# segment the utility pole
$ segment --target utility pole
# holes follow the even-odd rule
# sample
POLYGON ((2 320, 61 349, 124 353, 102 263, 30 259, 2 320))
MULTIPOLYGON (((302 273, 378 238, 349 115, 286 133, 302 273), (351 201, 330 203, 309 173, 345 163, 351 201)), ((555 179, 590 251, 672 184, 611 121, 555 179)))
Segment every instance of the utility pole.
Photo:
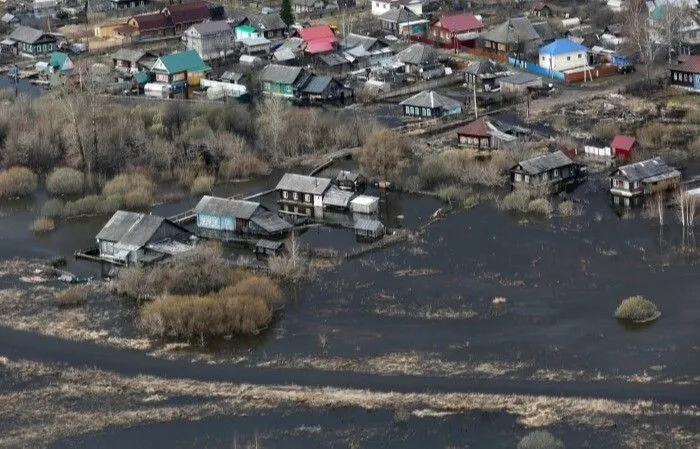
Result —
POLYGON ((478 119, 478 110, 477 103, 476 88, 476 84, 477 76, 475 75, 472 82, 473 86, 473 103, 474 109, 475 119, 478 119))

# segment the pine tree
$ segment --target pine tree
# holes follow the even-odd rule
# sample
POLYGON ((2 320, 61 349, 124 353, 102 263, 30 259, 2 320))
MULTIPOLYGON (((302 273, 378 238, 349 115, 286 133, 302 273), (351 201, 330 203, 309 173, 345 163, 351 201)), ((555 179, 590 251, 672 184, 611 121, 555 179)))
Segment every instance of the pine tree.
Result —
POLYGON ((292 9, 291 0, 283 0, 281 6, 280 17, 288 27, 289 26, 295 23, 295 19, 294 14, 292 9))

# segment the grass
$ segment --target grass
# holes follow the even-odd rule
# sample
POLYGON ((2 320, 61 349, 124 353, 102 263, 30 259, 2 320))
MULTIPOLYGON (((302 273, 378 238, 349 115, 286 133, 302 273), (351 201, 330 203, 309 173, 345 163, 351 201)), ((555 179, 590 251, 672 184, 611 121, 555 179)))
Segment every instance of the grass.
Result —
POLYGON ((655 320, 660 317, 661 314, 656 305, 642 296, 636 295, 627 298, 623 300, 616 310, 614 315, 616 319, 640 323, 649 322, 655 320))
POLYGON ((568 200, 561 202, 558 206, 558 211, 561 216, 571 217, 578 214, 578 210, 575 203, 572 201, 568 200))
POLYGON ((263 176, 269 174, 271 170, 269 164, 253 154, 249 153, 239 153, 231 157, 223 162, 219 170, 219 175, 226 180, 235 180, 246 179, 255 176, 263 176))
POLYGON ((72 286, 60 291, 55 294, 54 298, 56 305, 63 307, 73 307, 81 305, 85 303, 88 296, 92 289, 87 285, 75 285, 77 286, 72 286))
POLYGON ((96 195, 88 195, 88 196, 72 201, 66 202, 63 209, 62 214, 63 217, 74 217, 78 216, 95 215, 97 207, 101 200, 100 196, 96 195))
POLYGON ((52 218, 44 217, 40 217, 30 224, 30 230, 36 234, 52 232, 55 228, 55 223, 52 218))
POLYGON ((471 208, 478 204, 478 198, 469 188, 458 185, 451 185, 437 190, 438 197, 454 206, 459 207, 471 208))
POLYGON ((517 189, 506 195, 500 202, 499 207, 500 209, 508 211, 527 212, 530 203, 531 195, 527 190, 523 189, 517 189))
POLYGON ((551 213, 552 209, 552 205, 547 199, 543 198, 538 198, 529 202, 527 209, 529 213, 537 214, 547 216, 551 213))
POLYGON ((549 432, 540 430, 532 432, 524 437, 518 444, 517 449, 564 449, 565 447, 562 441, 557 438, 549 432))
POLYGON ((26 197, 31 195, 36 191, 38 186, 37 175, 32 171, 26 167, 16 166, 0 172, 0 198, 26 197))
POLYGON ((192 182, 190 186, 190 193, 193 195, 201 195, 211 193, 214 185, 215 179, 213 176, 203 175, 198 175, 192 182))
POLYGON ((40 213, 42 217, 55 218, 60 217, 64 208, 64 202, 59 199, 48 199, 42 206, 40 213))
POLYGON ((83 192, 84 188, 84 177, 82 172, 73 168, 67 167, 60 167, 55 169, 47 176, 46 183, 46 188, 49 193, 53 195, 75 195, 83 192))

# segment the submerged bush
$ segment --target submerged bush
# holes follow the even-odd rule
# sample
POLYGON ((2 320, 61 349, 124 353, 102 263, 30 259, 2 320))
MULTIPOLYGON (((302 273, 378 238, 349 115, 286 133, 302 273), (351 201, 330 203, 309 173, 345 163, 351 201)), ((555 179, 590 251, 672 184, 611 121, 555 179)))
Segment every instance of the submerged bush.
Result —
POLYGON ((516 189, 504 197, 499 204, 499 206, 502 210, 524 212, 528 211, 529 206, 531 197, 530 192, 524 189, 516 189))
POLYGON ((84 304, 91 289, 91 287, 87 285, 75 285, 77 286, 72 286, 60 291, 55 294, 55 303, 59 306, 67 307, 72 306, 76 306, 84 304))
POLYGON ((215 180, 213 176, 199 175, 192 182, 190 186, 190 190, 191 194, 196 195, 201 195, 206 194, 211 192, 213 188, 215 180))
POLYGON ((516 449, 564 449, 565 447, 562 441, 557 438, 547 431, 534 431, 523 438, 518 445, 516 449))
POLYGON ((65 203, 62 214, 65 217, 73 217, 87 215, 93 215, 96 213, 97 207, 100 202, 100 197, 97 195, 88 195, 88 196, 72 201, 65 203))
POLYGON ((538 198, 529 202, 528 206, 527 208, 528 212, 537 214, 546 215, 548 216, 552 211, 552 207, 550 203, 547 199, 543 198, 538 198))
POLYGON ((614 315, 616 319, 631 321, 641 323, 655 320, 660 316, 660 312, 656 306, 650 301, 640 295, 636 295, 623 300, 616 310, 614 315))
POLYGON ((55 169, 47 176, 46 185, 48 192, 54 195, 72 195, 82 193, 84 188, 84 177, 81 171, 68 167, 60 167, 55 169))
POLYGON ((64 206, 64 202, 59 199, 48 199, 42 206, 40 214, 44 217, 52 218, 56 218, 61 216, 64 206))
POLYGON ((30 226, 30 230, 35 233, 45 233, 53 231, 55 228, 55 223, 53 219, 45 217, 40 217, 33 222, 30 226))
POLYGON ((0 198, 22 197, 31 195, 36 191, 38 186, 36 173, 25 167, 16 166, 0 172, 0 198))
POLYGON ((558 205, 558 210, 560 215, 569 217, 577 214, 577 209, 576 204, 572 201, 568 200, 563 202, 558 205))
POLYGON ((458 207, 463 207, 467 208, 472 207, 478 204, 478 199, 469 188, 456 185, 451 185, 440 189, 437 193, 438 197, 453 204, 458 207))
POLYGON ((105 209, 114 210, 121 208, 134 209, 143 209, 154 203, 154 187, 152 181, 144 175, 140 173, 128 173, 119 175, 106 183, 102 191, 102 196, 108 201, 108 205, 104 206, 105 209))

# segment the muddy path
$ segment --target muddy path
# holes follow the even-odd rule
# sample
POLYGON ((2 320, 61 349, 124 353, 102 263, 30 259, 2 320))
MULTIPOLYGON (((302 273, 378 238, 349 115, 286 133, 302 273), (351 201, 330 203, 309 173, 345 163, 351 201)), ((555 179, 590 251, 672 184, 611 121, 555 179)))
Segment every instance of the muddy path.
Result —
POLYGON ((156 359, 136 351, 114 349, 89 343, 69 341, 22 331, 0 328, 0 343, 4 349, 3 353, 10 359, 29 359, 76 368, 93 368, 128 376, 149 375, 163 378, 205 381, 248 383, 260 385, 291 385, 315 387, 329 387, 404 393, 423 392, 447 393, 452 392, 591 397, 619 400, 648 400, 686 405, 697 405, 700 401, 700 391, 696 385, 640 384, 621 382, 540 382, 504 379, 478 379, 471 381, 431 376, 390 376, 343 372, 327 372, 311 369, 284 369, 254 368, 238 366, 193 364, 188 361, 156 359))

